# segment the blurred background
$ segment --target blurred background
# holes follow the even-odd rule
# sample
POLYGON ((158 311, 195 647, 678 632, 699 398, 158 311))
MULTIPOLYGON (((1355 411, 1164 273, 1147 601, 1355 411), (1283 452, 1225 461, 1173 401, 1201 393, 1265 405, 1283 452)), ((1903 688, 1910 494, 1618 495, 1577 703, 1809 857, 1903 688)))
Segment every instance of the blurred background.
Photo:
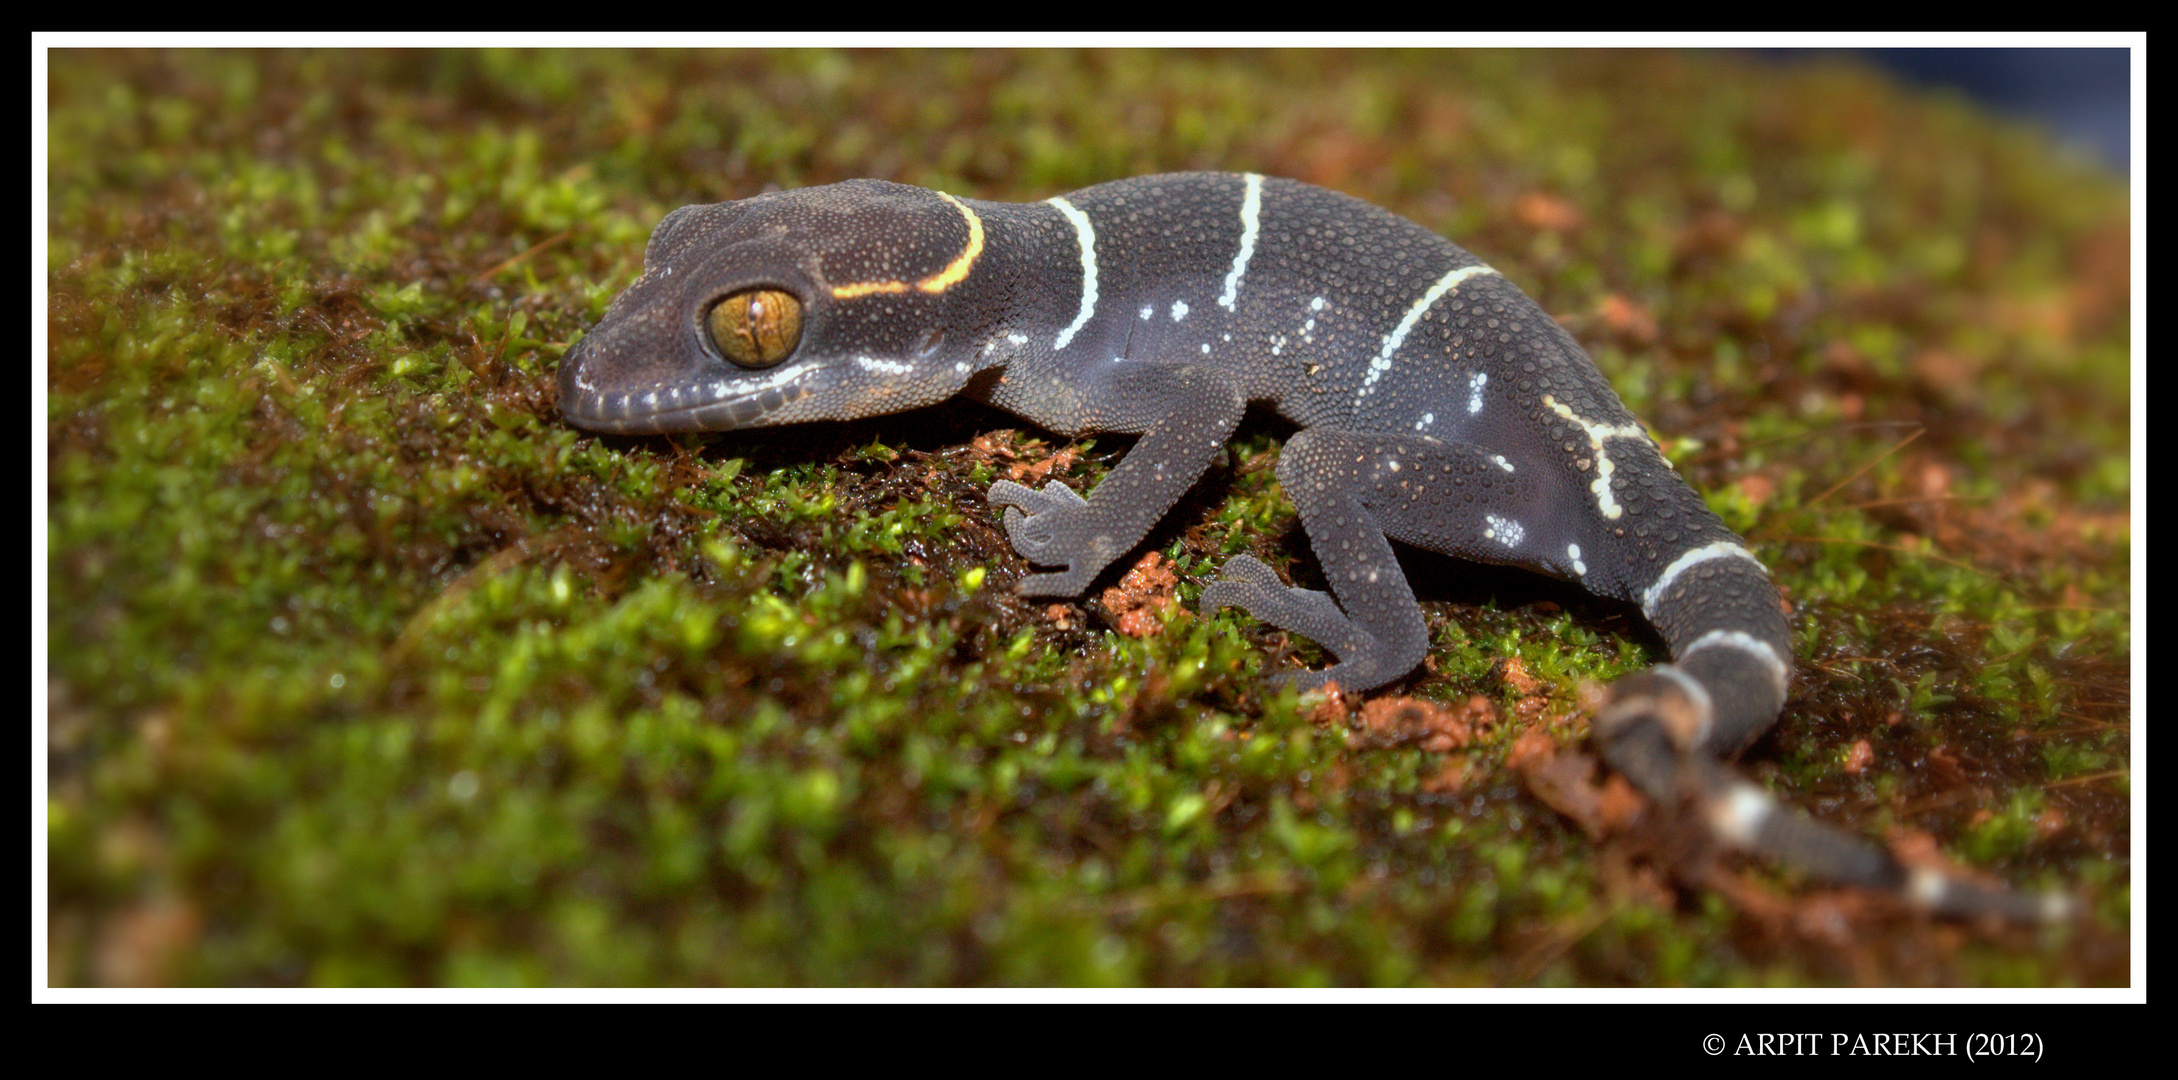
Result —
POLYGON ((2122 48, 1872 48, 1868 49, 1767 49, 1754 52, 1778 63, 1789 64, 1815 58, 1850 56, 1875 65, 1908 83, 1924 89, 1956 91, 2010 118, 2030 121, 2046 127, 2062 143, 2123 173, 2130 168, 2129 51, 2122 48))

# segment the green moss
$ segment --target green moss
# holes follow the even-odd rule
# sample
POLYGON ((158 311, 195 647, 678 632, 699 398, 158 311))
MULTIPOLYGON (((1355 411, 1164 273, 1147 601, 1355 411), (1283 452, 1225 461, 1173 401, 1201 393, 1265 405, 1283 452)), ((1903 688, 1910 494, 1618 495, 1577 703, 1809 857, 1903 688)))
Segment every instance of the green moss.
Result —
MULTIPOLYGON (((2017 132, 1838 67, 1757 72, 1716 56, 1664 53, 259 53, 53 53, 48 247, 49 959, 55 983, 311 984, 1770 985, 1823 982, 2049 985, 2125 982, 2126 958, 2103 943, 2127 922, 2130 486, 2125 192, 2017 132), (596 439, 558 421, 555 364, 638 269, 647 231, 671 207, 865 174, 1020 200, 1137 172, 1244 167, 1336 186, 1443 230, 1507 271, 1588 343, 1679 467, 1773 569, 1797 606, 1801 674, 1784 720, 1745 763, 1759 781, 1863 834, 1918 831, 1977 868, 2086 895, 2098 921, 2067 936, 1863 923, 1852 948, 1792 935, 1710 890, 1658 891, 1526 791, 1503 759, 1521 731, 1578 735, 1577 690, 1657 658, 1637 616, 1565 588, 1425 558, 1417 575, 1436 646, 1416 697, 1496 700, 1506 719, 1452 753, 1361 738, 1260 677, 1322 653, 1233 612, 1197 613, 1201 582, 1241 550, 1317 573, 1273 471, 1280 430, 1260 423, 1148 542, 1176 568, 1180 603, 1147 638, 1117 634, 1096 595, 1062 606, 1013 595, 1022 568, 980 492, 1064 446, 965 404, 861 423, 675 440, 596 439), (1541 682, 1539 716, 1489 671, 1510 656, 1541 682), (1518 209, 1526 194, 1563 201, 1581 225, 1539 228, 1518 209), (1610 297, 1646 312, 1654 334, 1604 315, 1610 297)), ((1086 490, 1126 447, 1102 439, 1053 476, 1086 490)))

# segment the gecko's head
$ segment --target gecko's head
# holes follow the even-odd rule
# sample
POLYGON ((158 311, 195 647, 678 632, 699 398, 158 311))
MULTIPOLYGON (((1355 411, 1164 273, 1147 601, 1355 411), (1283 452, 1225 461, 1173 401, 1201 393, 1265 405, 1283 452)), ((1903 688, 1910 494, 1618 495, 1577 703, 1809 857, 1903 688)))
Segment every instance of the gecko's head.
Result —
POLYGON ((676 210, 657 226, 646 250, 644 271, 560 362, 561 412, 577 426, 619 434, 719 430, 891 413, 933 403, 957 394, 974 372, 967 349, 944 333, 948 294, 969 277, 983 249, 982 221, 966 205, 935 192, 878 181, 862 180, 676 210))

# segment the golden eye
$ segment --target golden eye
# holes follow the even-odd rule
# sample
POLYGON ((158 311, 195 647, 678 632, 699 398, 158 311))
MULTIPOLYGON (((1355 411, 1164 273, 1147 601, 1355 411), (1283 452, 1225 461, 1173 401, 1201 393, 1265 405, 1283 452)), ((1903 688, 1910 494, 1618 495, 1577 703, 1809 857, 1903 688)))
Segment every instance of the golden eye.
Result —
POLYGON ((707 320, 709 333, 721 354, 734 364, 747 368, 764 368, 778 364, 795 351, 801 331, 801 305, 793 295, 780 290, 759 288, 746 290, 727 296, 712 307, 707 320))

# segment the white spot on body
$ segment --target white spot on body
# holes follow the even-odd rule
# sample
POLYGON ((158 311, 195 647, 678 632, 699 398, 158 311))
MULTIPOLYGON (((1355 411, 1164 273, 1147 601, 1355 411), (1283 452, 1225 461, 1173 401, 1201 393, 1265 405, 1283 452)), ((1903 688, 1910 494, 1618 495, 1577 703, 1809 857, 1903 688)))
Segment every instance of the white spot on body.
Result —
POLYGON ((1470 415, 1479 414, 1483 407, 1482 390, 1488 379, 1487 373, 1479 372, 1470 377, 1470 395, 1468 409, 1470 415))
POLYGON ((1139 313, 1140 319, 1146 321, 1151 319, 1154 313, 1154 309, 1152 305, 1145 305, 1140 308, 1139 313))
POLYGON ((1493 454, 1491 457, 1494 463, 1506 472, 1510 473, 1516 471, 1511 462, 1501 455, 1493 454))
MULTIPOLYGON (((1301 327, 1301 335, 1304 341, 1312 341, 1312 334, 1316 324, 1316 320, 1313 314, 1305 319, 1301 327)), ((1319 295, 1311 300, 1308 310, 1313 313, 1323 311, 1327 306, 1327 300, 1319 295)))
POLYGON ((1078 313, 1073 322, 1059 333, 1052 346, 1056 350, 1063 350, 1094 314, 1097 300, 1097 265, 1094 247, 1095 233, 1093 225, 1087 216, 1062 197, 1054 197, 1048 200, 1073 226, 1077 235, 1082 266, 1082 294, 1078 313))
POLYGON ((1190 309, 1185 300, 1177 300, 1171 305, 1170 312, 1171 319, 1176 322, 1183 321, 1190 309))
POLYGON ((1017 355, 1020 347, 1029 343, 1031 339, 1027 335, 1008 330, 995 331, 978 354, 986 358, 994 353, 1004 355, 1017 355))
POLYGON ((1524 538, 1524 528, 1519 522, 1493 514, 1485 514, 1486 525, 1485 538, 1495 540, 1510 548, 1516 548, 1524 538))
POLYGON ((1567 556, 1576 575, 1585 576, 1586 570, 1585 564, 1582 558, 1579 544, 1569 544, 1567 548, 1567 556))
POLYGON ((912 364, 862 356, 856 358, 856 364, 865 370, 884 375, 907 375, 915 370, 912 364))
POLYGON ((1259 223, 1263 177, 1258 174, 1245 174, 1245 190, 1240 212, 1242 231, 1238 249, 1235 255, 1232 267, 1225 280, 1224 289, 1218 300, 1219 305, 1230 311, 1236 309, 1237 291, 1252 255, 1259 232, 1259 223))
POLYGON ((713 395, 716 399, 730 396, 744 397, 793 383, 818 366, 813 362, 805 362, 776 370, 760 381, 748 382, 721 381, 713 386, 713 395))

